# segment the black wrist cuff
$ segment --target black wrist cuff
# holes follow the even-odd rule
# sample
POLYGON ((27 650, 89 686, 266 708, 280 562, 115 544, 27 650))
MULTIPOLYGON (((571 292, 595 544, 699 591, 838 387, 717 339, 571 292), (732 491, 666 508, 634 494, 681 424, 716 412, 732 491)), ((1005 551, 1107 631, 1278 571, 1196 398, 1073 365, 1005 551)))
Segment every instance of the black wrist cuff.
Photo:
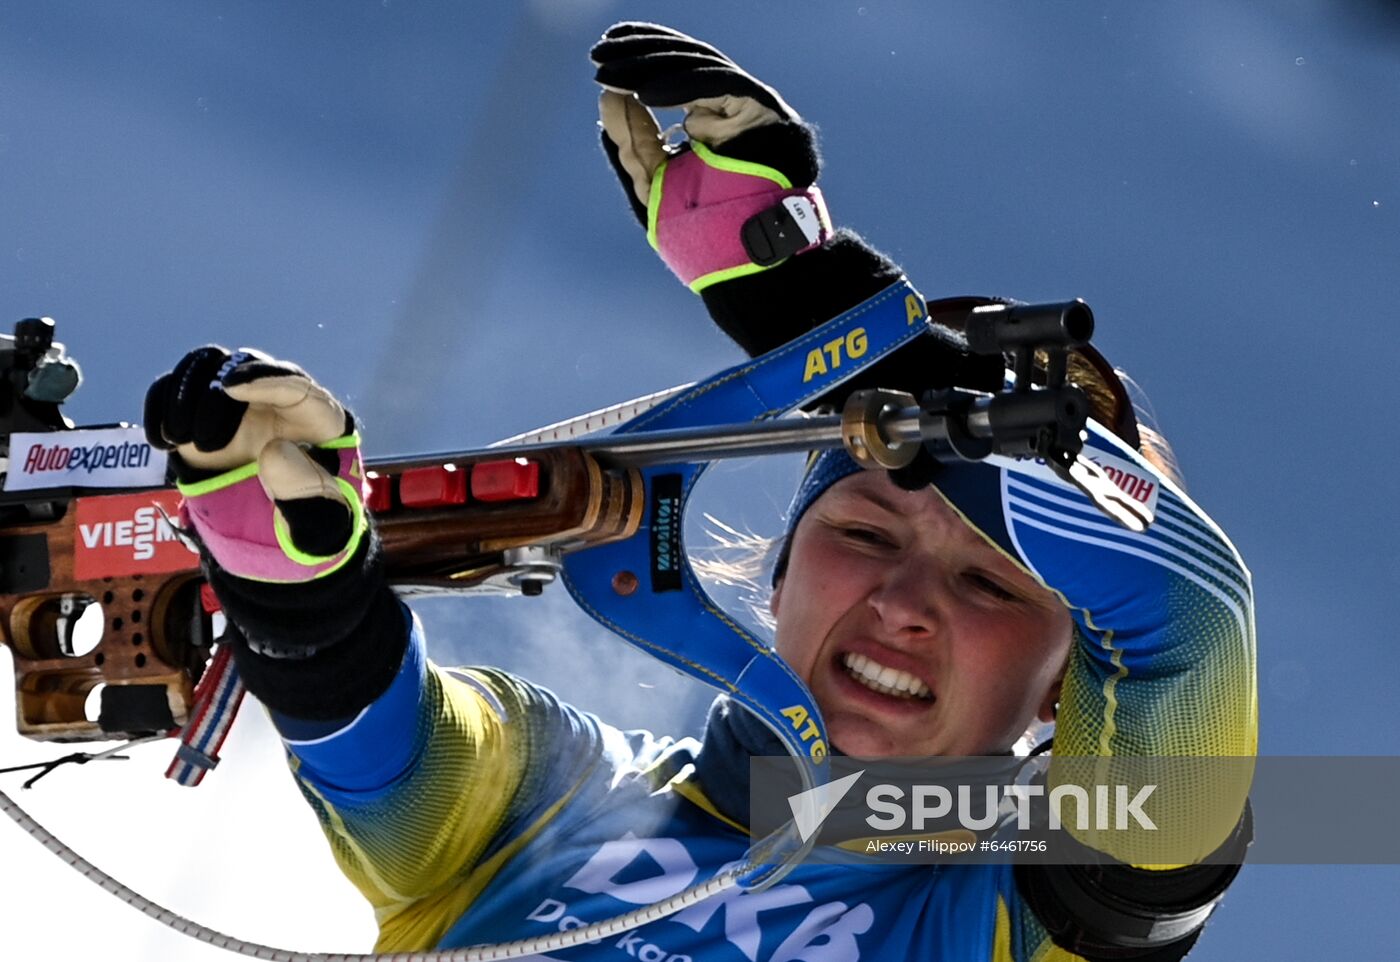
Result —
POLYGON ((820 248, 790 259, 768 270, 711 285, 702 291, 703 302, 717 325, 751 357, 757 357, 790 341, 878 293, 902 276, 899 267, 852 232, 842 229, 820 248))
MULTIPOLYGON (((1192 945, 1221 896, 1238 873, 1253 835, 1252 813, 1248 804, 1230 837, 1207 860, 1199 864, 1163 871, 1140 869, 1117 862, 1105 862, 1103 855, 1084 849, 1085 864, 1025 864, 1014 867, 1018 889, 1058 946, 1092 961, 1130 959, 1158 962, 1180 958, 1192 945)), ((1064 833, 1057 833, 1057 845, 1085 848, 1064 833)))
POLYGON ((248 691, 268 706, 290 716, 311 720, 351 717, 385 691, 398 670, 407 642, 409 624, 400 602, 386 583, 377 534, 371 529, 350 559, 334 573, 304 583, 278 584, 238 578, 225 571, 205 552, 204 565, 206 577, 223 607, 229 626, 225 641, 233 645, 234 658, 248 691))
POLYGON ((370 594, 370 603, 363 619, 349 635, 305 658, 273 658, 251 651, 232 621, 225 641, 234 643, 234 659, 247 690, 270 708, 287 716, 312 721, 352 718, 386 691, 400 669, 409 637, 409 619, 401 602, 386 585, 370 594))
POLYGON ((377 589, 384 584, 383 564, 376 531, 367 531, 355 553, 335 572, 303 583, 273 583, 241 578, 228 573, 205 551, 203 559, 206 578, 217 596, 229 621, 238 627, 251 649, 275 658, 302 658, 336 644, 350 634, 362 622, 377 589))

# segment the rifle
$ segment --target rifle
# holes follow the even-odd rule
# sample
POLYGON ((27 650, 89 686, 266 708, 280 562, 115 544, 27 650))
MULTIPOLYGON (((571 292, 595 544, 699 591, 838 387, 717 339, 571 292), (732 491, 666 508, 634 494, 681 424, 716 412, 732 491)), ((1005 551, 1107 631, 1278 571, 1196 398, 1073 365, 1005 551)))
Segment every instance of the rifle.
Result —
MULTIPOLYGON (((654 563, 660 510, 683 511, 683 499, 658 495, 656 466, 698 464, 721 458, 842 446, 866 468, 902 468, 923 448, 940 460, 979 460, 992 455, 1039 458, 1125 528, 1142 531, 1152 518, 1095 464, 1080 456, 1090 404, 1066 376, 1066 355, 1089 342, 1094 318, 1082 301, 1043 305, 1014 305, 965 299, 926 304, 906 284, 892 291, 913 335, 943 337, 966 351, 1009 358, 1016 378, 1005 390, 989 394, 951 388, 914 396, 885 390, 857 391, 839 414, 589 434, 701 390, 690 385, 575 419, 485 449, 367 462, 366 500, 381 537, 389 580, 402 594, 475 591, 537 594, 562 571, 564 558, 651 533, 654 563)), ((58 410, 79 379, 48 319, 28 319, 0 340, 0 446, 8 457, 0 508, 0 625, 14 656, 18 731, 28 738, 63 742, 121 738, 173 730, 187 721, 194 689, 216 645, 217 603, 200 576, 199 559, 173 523, 179 497, 165 476, 163 457, 147 445, 139 429, 123 424, 76 429, 58 410), (79 622, 100 618, 95 644, 82 646, 79 622), (91 719, 87 705, 97 690, 101 706, 91 719)), ((857 370, 867 334, 856 309, 811 333, 805 383, 812 375, 812 361, 837 368, 845 344, 846 371, 832 385, 857 370)), ((667 591, 633 564, 604 573, 613 597, 667 591)))

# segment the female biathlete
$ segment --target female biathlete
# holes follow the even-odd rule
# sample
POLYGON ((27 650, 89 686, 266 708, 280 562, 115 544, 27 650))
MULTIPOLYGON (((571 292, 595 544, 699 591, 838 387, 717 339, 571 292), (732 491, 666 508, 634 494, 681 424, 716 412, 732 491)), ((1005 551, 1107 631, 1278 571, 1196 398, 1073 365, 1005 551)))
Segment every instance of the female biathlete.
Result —
MULTIPOLYGON (((524 679, 488 666, 446 669, 430 662, 414 615, 387 586, 373 523, 362 508, 355 418, 299 368, 252 353, 204 347, 190 353, 148 392, 146 422, 153 443, 170 450, 186 495, 183 517, 202 543, 205 572, 224 608, 243 681, 273 714, 302 794, 317 813, 338 863, 375 909, 381 952, 458 947, 548 933, 621 914, 715 875, 747 851, 748 756, 782 751, 762 726, 721 696, 698 740, 620 731, 524 679)), ((837 751, 861 757, 1006 754, 1035 721, 1056 719, 1055 756, 1253 756, 1256 738, 1252 597, 1247 570, 1220 531, 1166 476, 1116 385, 1101 385, 1090 444, 1146 484, 1158 518, 1146 534, 1130 535, 1107 522, 1072 487, 1051 485, 1021 462, 952 466, 914 475, 861 470, 842 452, 815 458, 794 500, 772 600, 776 650, 811 689, 837 751)), ((710 46, 659 25, 626 23, 611 28, 594 49, 605 152, 660 257, 703 301, 713 320, 751 356, 766 352, 867 299, 901 277, 899 268, 850 231, 830 231, 818 191, 815 133, 778 95, 710 46), (816 227, 757 240, 740 236, 757 210, 815 215, 816 227), (666 145, 648 106, 684 108, 684 143, 666 145)), ((1227 799, 1226 828, 1206 846, 1228 856, 1183 866, 867 865, 801 863, 778 885, 753 893, 732 890, 623 935, 561 951, 557 958, 601 960, 925 960, 1178 959, 1186 954, 1234 874, 1249 837, 1243 795, 1227 799)), ((875 376, 885 385, 918 390, 929 379, 976 381, 975 364, 945 346, 894 355, 875 376)))

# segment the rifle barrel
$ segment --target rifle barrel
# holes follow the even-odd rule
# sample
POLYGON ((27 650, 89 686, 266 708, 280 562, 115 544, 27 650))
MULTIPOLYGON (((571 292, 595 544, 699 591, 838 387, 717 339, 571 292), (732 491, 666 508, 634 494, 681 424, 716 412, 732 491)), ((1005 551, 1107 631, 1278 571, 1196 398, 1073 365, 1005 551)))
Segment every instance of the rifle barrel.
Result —
MULTIPOLYGON (((730 458, 798 452, 837 447, 843 444, 842 419, 841 415, 819 415, 806 417, 619 435, 593 436, 558 442, 539 442, 403 458, 369 459, 366 466, 378 471, 396 471, 491 455, 523 457, 564 445, 587 451, 609 466, 638 467, 669 463, 699 462, 730 458)), ((918 406, 884 411, 878 418, 878 428, 890 443, 940 439, 945 436, 938 419, 922 418, 918 406)), ((985 406, 988 399, 977 399, 967 417, 967 428, 976 437, 989 437, 992 431, 985 406)))

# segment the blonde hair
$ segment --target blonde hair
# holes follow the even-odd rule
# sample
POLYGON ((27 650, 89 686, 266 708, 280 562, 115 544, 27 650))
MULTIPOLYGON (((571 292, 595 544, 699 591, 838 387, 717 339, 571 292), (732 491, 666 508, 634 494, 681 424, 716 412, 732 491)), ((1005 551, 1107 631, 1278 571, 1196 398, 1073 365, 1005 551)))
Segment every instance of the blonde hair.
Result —
POLYGON ((764 536, 751 531, 740 531, 707 512, 704 516, 706 523, 705 534, 710 542, 690 550, 691 566, 704 585, 729 588, 759 626, 770 632, 776 628, 776 622, 768 605, 773 591, 771 573, 787 540, 787 536, 764 536))

